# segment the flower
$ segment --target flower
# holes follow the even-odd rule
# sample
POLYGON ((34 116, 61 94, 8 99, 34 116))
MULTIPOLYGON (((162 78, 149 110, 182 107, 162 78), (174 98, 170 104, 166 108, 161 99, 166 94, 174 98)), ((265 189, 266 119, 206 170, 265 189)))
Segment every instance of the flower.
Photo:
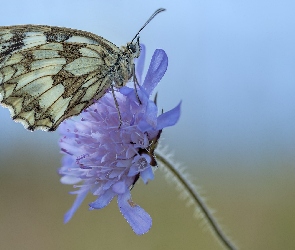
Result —
MULTIPOLYGON (((121 212, 136 234, 140 235, 145 233, 150 229, 152 222, 150 215, 142 208, 132 201, 130 190, 140 177, 145 184, 154 178, 153 170, 157 165, 156 160, 153 153, 163 128, 174 125, 178 121, 180 114, 180 104, 173 109, 158 116, 158 110, 156 104, 149 99, 153 91, 165 73, 168 63, 167 55, 163 50, 159 49, 154 52, 145 80, 142 85, 137 86, 137 92, 131 87, 126 86, 114 91, 122 119, 120 120, 112 93, 108 92, 78 116, 67 120, 60 125, 59 130, 61 137, 59 142, 63 156, 62 166, 59 171, 62 183, 74 185, 80 189, 70 193, 78 195, 72 207, 65 215, 64 222, 68 222, 89 192, 98 197, 95 201, 89 204, 91 210, 100 209, 108 205, 113 198, 117 196, 118 205, 121 212)), ((136 75, 140 84, 145 54, 145 49, 143 45, 141 55, 137 60, 136 75)))

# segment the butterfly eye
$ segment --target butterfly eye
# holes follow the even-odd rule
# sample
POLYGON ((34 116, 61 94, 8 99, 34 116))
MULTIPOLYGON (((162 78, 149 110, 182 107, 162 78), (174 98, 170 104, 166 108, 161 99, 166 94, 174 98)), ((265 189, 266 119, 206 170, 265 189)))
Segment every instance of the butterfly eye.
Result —
POLYGON ((131 53, 136 53, 137 51, 136 46, 133 44, 129 44, 128 47, 129 51, 133 52, 131 53))

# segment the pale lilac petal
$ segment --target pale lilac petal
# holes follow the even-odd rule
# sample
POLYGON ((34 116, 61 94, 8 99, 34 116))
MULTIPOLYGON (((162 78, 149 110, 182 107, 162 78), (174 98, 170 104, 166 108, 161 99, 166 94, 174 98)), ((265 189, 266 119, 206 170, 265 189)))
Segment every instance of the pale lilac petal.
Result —
POLYGON ((146 77, 142 86, 144 88, 148 95, 151 95, 152 92, 164 75, 167 69, 168 65, 168 58, 164 50, 160 49, 158 49, 154 52, 148 71, 146 77))
POLYGON ((133 95, 134 93, 134 89, 124 86, 120 88, 119 91, 120 93, 126 96, 127 96, 132 93, 133 95))
POLYGON ((140 122, 138 123, 138 127, 141 132, 149 130, 152 128, 156 128, 157 124, 157 111, 158 111, 157 107, 153 102, 149 102, 147 105, 145 115, 146 113, 145 119, 140 120, 140 122))
POLYGON ((146 168, 144 171, 142 171, 140 175, 145 184, 149 181, 147 180, 153 180, 154 178, 154 174, 151 167, 146 168))
POLYGON ((108 205, 115 196, 117 194, 111 189, 109 189, 95 201, 89 204, 90 207, 95 209, 99 209, 103 208, 108 205))
POLYGON ((82 179, 74 176, 66 175, 64 176, 62 176, 60 180, 61 183, 64 184, 73 185, 79 183, 81 180, 82 179))
POLYGON ((126 181, 122 181, 115 183, 112 187, 112 189, 115 193, 120 194, 127 192, 126 191, 126 187, 127 189, 125 182, 126 181))
POLYGON ((136 165, 132 165, 130 168, 129 172, 128 173, 129 178, 130 177, 134 176, 139 173, 138 167, 136 165))
POLYGON ((147 233, 151 227, 152 223, 152 220, 149 214, 143 209, 139 206, 133 203, 131 199, 131 197, 130 192, 126 192, 126 193, 122 195, 118 195, 118 205, 121 212, 124 217, 131 227, 134 232, 139 235, 141 235, 147 233))
POLYGON ((157 126, 157 107, 153 102, 149 102, 147 105, 146 112, 146 120, 148 124, 154 128, 157 126))
POLYGON ((160 130, 164 128, 165 127, 172 126, 176 124, 179 119, 180 115, 180 113, 181 101, 175 108, 160 115, 158 118, 157 130, 160 130))
POLYGON ((81 204, 84 200, 87 195, 89 190, 87 189, 84 190, 80 191, 80 192, 77 196, 72 206, 66 213, 64 216, 64 223, 67 223, 72 217, 81 204))

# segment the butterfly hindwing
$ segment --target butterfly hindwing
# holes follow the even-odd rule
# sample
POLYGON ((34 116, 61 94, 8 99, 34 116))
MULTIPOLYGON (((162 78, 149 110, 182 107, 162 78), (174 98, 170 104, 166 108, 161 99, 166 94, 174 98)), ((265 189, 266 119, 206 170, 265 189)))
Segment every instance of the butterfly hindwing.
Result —
MULTIPOLYGON (((30 130, 40 129, 47 130, 55 130, 60 123, 66 118, 80 113, 93 102, 94 98, 100 98, 116 79, 114 71, 114 65, 118 64, 118 59, 122 52, 118 47, 103 38, 88 32, 56 27, 31 25, 20 26, 0 27, 0 100, 2 105, 9 108, 13 119, 21 123, 30 130)), ((117 76, 117 78, 124 78, 125 83, 130 77, 127 73, 127 76, 117 76)), ((129 65, 122 65, 127 67, 129 72, 129 65)))

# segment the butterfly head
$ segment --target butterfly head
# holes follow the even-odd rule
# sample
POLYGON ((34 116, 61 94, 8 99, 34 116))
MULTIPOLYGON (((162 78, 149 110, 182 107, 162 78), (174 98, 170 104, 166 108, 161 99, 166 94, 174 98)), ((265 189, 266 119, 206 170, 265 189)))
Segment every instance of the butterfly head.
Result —
POLYGON ((127 44, 127 49, 129 53, 133 55, 133 58, 138 58, 140 54, 140 49, 139 38, 138 36, 136 42, 133 43, 131 42, 127 44))

